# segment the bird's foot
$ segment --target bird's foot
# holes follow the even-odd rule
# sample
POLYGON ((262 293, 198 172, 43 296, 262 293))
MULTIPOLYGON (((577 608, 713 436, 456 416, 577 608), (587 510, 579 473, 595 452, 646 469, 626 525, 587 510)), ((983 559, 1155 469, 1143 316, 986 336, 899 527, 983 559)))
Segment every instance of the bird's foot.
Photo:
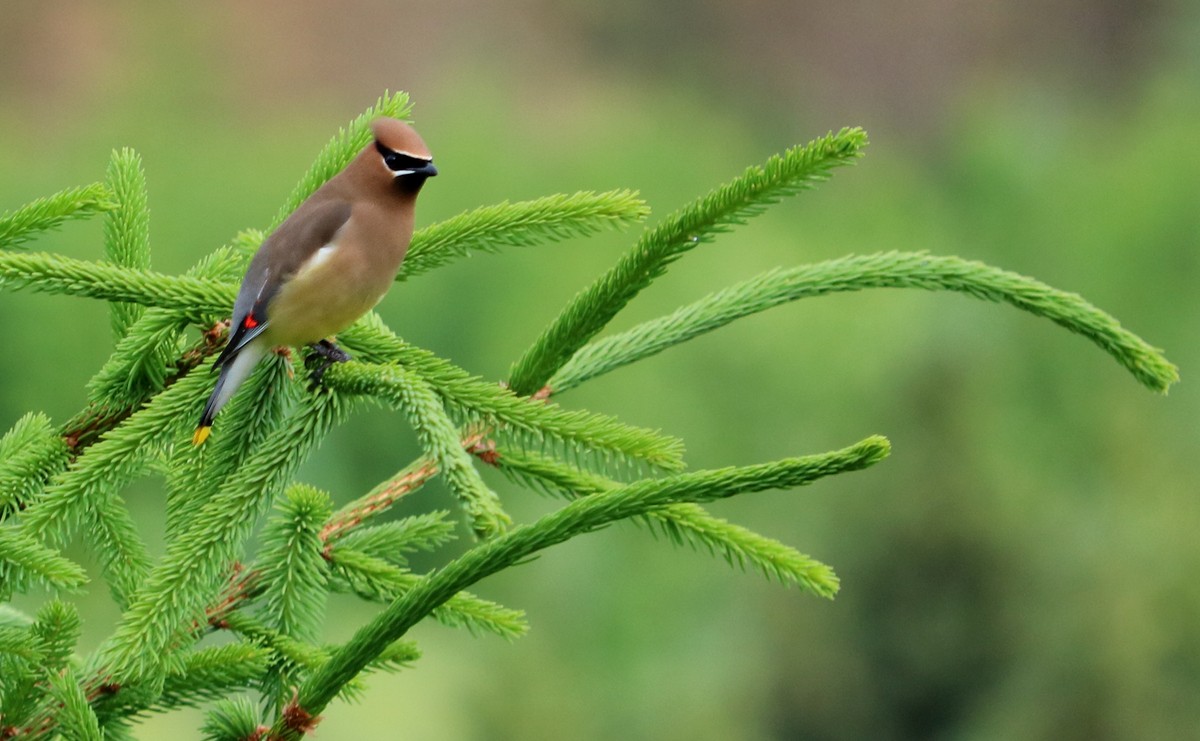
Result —
POLYGON ((335 363, 345 362, 351 359, 350 355, 329 339, 324 339, 316 343, 309 345, 310 351, 305 361, 305 365, 310 371, 310 391, 315 390, 321 385, 321 381, 327 369, 335 363))

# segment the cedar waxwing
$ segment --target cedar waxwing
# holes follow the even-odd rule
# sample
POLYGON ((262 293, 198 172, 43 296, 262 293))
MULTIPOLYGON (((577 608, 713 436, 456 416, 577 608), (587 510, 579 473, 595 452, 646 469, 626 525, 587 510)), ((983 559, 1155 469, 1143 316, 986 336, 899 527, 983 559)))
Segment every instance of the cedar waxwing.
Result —
POLYGON ((393 118, 379 118, 370 125, 374 139, 346 168, 319 188, 264 241, 250 263, 234 304, 228 343, 212 367, 221 372, 194 434, 193 443, 199 445, 207 439, 213 419, 267 351, 276 346, 314 345, 326 365, 349 357, 327 338, 347 328, 385 295, 395 278, 413 235, 415 200, 426 179, 437 174, 429 150, 412 127, 393 118))

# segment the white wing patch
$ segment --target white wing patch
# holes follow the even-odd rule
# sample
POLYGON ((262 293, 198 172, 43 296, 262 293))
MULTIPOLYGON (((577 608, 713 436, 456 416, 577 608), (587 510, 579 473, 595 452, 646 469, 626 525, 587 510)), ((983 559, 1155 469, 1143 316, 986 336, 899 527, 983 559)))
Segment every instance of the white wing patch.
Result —
POLYGON ((305 274, 317 269, 331 258, 337 249, 337 245, 331 242, 320 248, 307 260, 301 266, 296 276, 305 274))

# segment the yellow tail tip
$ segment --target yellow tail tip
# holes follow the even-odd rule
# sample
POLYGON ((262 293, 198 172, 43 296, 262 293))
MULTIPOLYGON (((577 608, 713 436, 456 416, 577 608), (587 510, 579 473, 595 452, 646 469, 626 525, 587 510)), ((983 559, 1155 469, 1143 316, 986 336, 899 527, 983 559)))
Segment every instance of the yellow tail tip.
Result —
POLYGON ((195 430, 192 441, 194 446, 198 446, 204 443, 209 436, 211 431, 211 426, 201 426, 195 430))

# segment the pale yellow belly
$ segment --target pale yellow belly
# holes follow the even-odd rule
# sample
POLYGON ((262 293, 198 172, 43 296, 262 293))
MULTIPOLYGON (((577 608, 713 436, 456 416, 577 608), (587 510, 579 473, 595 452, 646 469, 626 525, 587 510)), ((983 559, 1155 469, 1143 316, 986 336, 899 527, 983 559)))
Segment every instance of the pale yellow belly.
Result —
POLYGON ((314 268, 303 271, 282 287, 268 307, 269 326, 265 334, 271 345, 301 346, 315 342, 343 331, 369 310, 380 300, 392 283, 394 276, 372 272, 336 254, 314 268))

